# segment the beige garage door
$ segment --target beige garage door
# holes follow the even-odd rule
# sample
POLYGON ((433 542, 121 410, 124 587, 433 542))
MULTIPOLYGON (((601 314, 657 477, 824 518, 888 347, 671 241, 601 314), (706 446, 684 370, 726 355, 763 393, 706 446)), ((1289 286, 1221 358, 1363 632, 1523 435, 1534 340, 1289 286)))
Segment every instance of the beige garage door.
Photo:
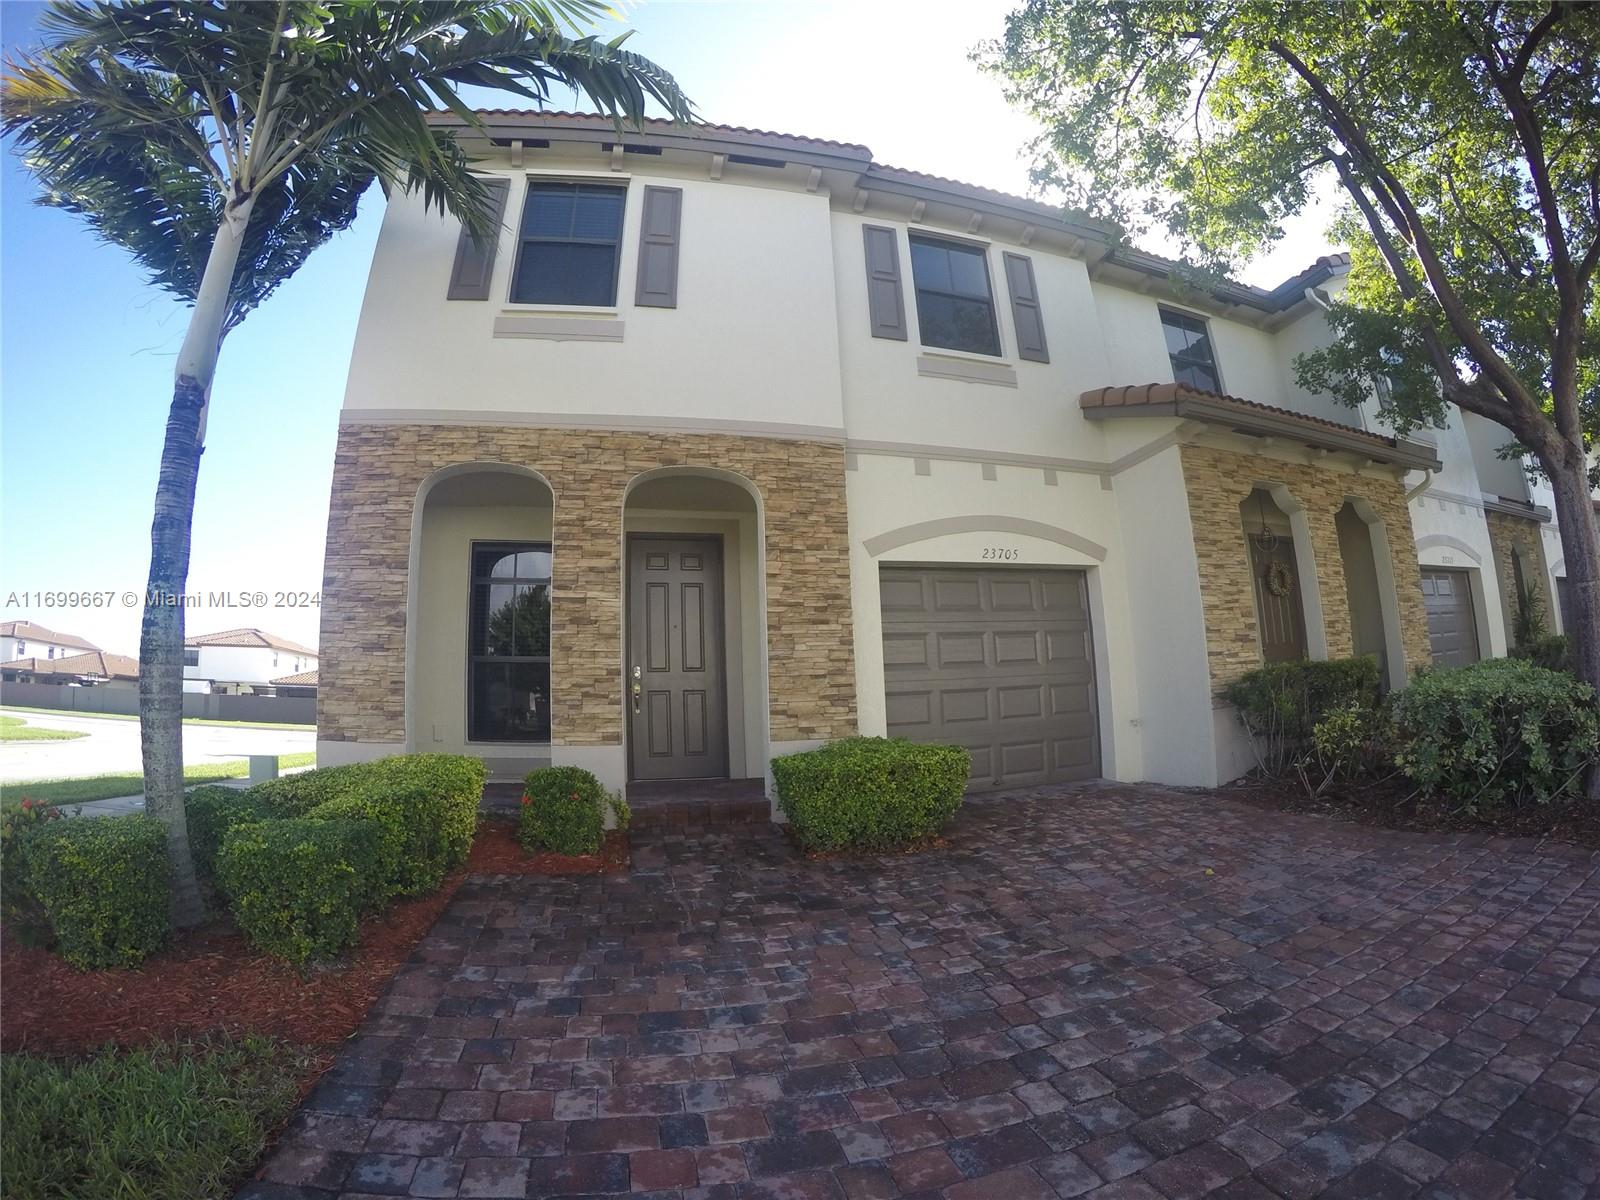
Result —
POLYGON ((895 566, 881 569, 881 590, 888 732, 891 737, 963 745, 972 753, 972 788, 988 789, 1097 778, 1101 773, 1090 620, 1084 571, 895 566))
POLYGON ((1469 579, 1465 571, 1424 567, 1421 579, 1427 616, 1433 662, 1436 666, 1449 667, 1468 665, 1478 661, 1480 657, 1469 579))

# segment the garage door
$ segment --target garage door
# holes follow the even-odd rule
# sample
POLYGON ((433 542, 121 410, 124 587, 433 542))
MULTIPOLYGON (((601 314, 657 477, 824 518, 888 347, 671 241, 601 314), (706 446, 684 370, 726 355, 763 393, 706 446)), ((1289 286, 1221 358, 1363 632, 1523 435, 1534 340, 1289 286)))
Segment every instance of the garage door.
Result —
POLYGON ((1423 568, 1421 581, 1427 615, 1433 661, 1436 666, 1462 666, 1477 662, 1480 657, 1468 574, 1464 571, 1423 568))
POLYGON ((1096 778, 1101 774, 1091 635, 1085 575, 1083 571, 884 567, 880 573, 888 730, 889 736, 962 745, 972 753, 972 788, 989 789, 1096 778))

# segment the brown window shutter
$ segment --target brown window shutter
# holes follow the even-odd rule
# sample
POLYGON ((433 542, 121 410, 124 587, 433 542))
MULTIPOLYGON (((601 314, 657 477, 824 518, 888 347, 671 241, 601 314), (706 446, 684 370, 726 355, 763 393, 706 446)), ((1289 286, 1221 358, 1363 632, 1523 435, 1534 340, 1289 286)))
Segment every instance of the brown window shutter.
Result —
POLYGON ((898 250, 898 234, 893 228, 863 225, 871 336, 907 341, 907 326, 898 250))
POLYGON ((1049 362, 1046 338, 1031 259, 1025 256, 1005 251, 1003 259, 1018 347, 1019 358, 1044 363, 1049 362))
POLYGON ((682 189, 648 186, 643 189, 643 205, 635 304, 639 306, 676 308, 682 197, 682 189))
MULTIPOLYGON (((488 300, 499 238, 496 233, 481 244, 475 243, 463 226, 459 238, 447 295, 447 300, 488 300)), ((484 181, 490 200, 490 211, 497 231, 502 225, 511 181, 501 178, 484 181)))

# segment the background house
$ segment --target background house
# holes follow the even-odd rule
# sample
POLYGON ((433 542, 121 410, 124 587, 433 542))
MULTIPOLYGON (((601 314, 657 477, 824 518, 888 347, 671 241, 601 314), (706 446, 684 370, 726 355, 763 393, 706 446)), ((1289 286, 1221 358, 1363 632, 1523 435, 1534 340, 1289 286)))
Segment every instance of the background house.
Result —
POLYGON ((7 683, 40 683, 79 687, 96 687, 119 691, 137 692, 140 666, 136 658, 95 650, 50 659, 33 657, 8 661, 0 665, 0 679, 7 683))
POLYGON ((100 649, 92 643, 75 635, 56 632, 29 621, 0 621, 0 662, 8 663, 19 659, 34 658, 48 661, 100 649))
POLYGON ((186 637, 184 655, 184 691, 218 694, 272 694, 275 679, 316 670, 318 663, 317 651, 255 628, 240 628, 186 637))

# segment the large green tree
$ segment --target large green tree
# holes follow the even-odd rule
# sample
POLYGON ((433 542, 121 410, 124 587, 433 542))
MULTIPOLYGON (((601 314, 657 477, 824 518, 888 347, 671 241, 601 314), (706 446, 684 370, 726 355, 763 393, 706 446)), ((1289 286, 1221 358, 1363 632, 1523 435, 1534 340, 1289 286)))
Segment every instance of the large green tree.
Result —
POLYGON ((462 219, 477 237, 493 236, 487 192, 454 137, 426 120, 428 112, 447 108, 475 128, 479 122, 457 93, 463 85, 494 89, 542 106, 556 87, 573 89, 620 124, 640 121, 652 99, 673 119, 691 119, 691 105, 670 75, 647 59, 580 31, 610 12, 599 0, 177 0, 53 0, 42 19, 43 46, 7 65, 0 105, 4 129, 43 188, 43 201, 81 214, 101 237, 131 253, 154 282, 194 306, 178 356, 156 492, 148 586, 141 631, 140 716, 147 810, 166 823, 175 879, 174 919, 187 924, 204 915, 187 842, 182 786, 181 691, 184 606, 161 601, 186 589, 195 490, 213 381, 223 337, 353 216, 368 184, 421 192, 429 204, 462 219))
POLYGON ((1572 599, 1572 635, 1579 674, 1600 689, 1600 552, 1588 470, 1600 393, 1594 278, 1600 250, 1600 5, 1362 0, 1336 4, 1273 0, 1166 0, 1160 3, 1029 0, 1009 16, 1003 38, 978 52, 1012 99, 1042 123, 1035 178, 1062 190, 1070 202, 1136 230, 1154 224, 1176 233, 1203 267, 1222 270, 1271 244, 1324 187, 1343 198, 1337 231, 1353 248, 1349 288, 1330 314, 1338 341, 1298 362, 1301 382, 1354 406, 1383 379, 1398 430, 1439 420, 1448 404, 1495 421, 1552 482, 1572 599))

